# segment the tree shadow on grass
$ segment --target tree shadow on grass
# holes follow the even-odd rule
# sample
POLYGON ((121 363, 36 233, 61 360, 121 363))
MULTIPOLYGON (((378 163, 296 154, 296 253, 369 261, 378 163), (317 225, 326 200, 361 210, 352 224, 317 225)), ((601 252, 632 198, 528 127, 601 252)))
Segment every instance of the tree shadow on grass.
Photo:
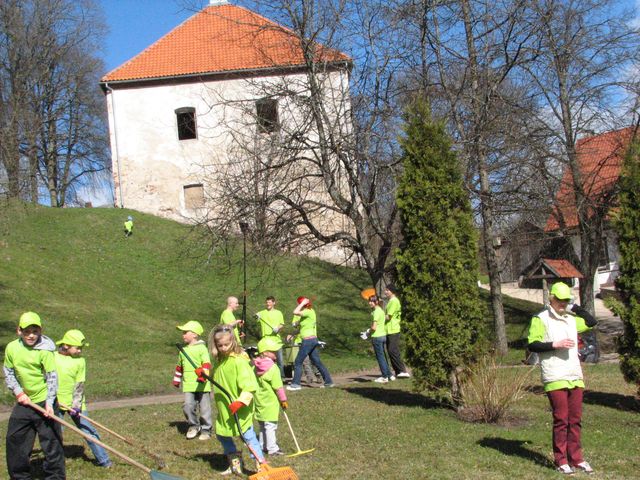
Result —
MULTIPOLYGON (((31 456, 31 460, 30 464, 31 468, 31 475, 34 480, 42 480, 47 478, 47 477, 43 469, 44 458, 44 454, 41 449, 34 449, 31 456)), ((80 445, 64 445, 64 450, 65 458, 82 459, 89 462, 93 462, 93 458, 91 458, 86 455, 84 447, 80 445)))
POLYGON ((523 440, 514 440, 495 437, 486 437, 476 442, 481 446, 487 448, 491 448, 505 455, 512 456, 517 456, 530 461, 541 466, 549 468, 554 468, 553 462, 546 456, 525 446, 531 442, 523 440))
POLYGON ((188 423, 184 421, 172 421, 167 423, 169 426, 176 429, 179 434, 186 435, 188 428, 188 423))
POLYGON ((602 392, 589 390, 585 390, 583 396, 583 402, 590 404, 608 407, 623 411, 631 411, 636 412, 640 411, 640 402, 633 396, 610 392, 602 392))
POLYGON ((369 387, 350 387, 341 389, 356 395, 392 406, 398 406, 419 407, 427 409, 441 408, 446 409, 452 409, 448 405, 434 400, 420 394, 397 389, 392 389, 369 387))
POLYGON ((94 461, 93 457, 89 457, 86 453, 84 446, 80 445, 64 445, 64 450, 65 458, 70 459, 82 459, 89 462, 93 463, 94 461))
POLYGON ((225 470, 229 466, 227 458, 224 454, 220 453, 200 453, 190 457, 193 459, 201 459, 209 463, 212 469, 219 472, 225 470))

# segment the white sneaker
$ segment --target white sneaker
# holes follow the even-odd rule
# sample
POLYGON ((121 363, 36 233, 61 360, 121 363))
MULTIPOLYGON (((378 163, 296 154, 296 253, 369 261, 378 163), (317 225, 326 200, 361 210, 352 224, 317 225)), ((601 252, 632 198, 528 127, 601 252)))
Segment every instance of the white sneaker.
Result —
POLYGON ((584 461, 575 465, 575 468, 579 469, 588 474, 590 474, 594 473, 594 469, 592 468, 588 462, 584 461))
POLYGON ((393 375, 390 377, 389 378, 390 381, 394 381, 396 380, 396 376, 393 375))
POLYGON ((384 377, 380 377, 376 379, 375 378, 374 382, 379 383, 387 383, 389 382, 388 378, 384 377))
POLYGON ((211 437, 211 433, 208 431, 201 431, 199 436, 199 440, 204 441, 206 441, 210 439, 211 437))
POLYGON ((190 426, 186 434, 186 438, 190 440, 190 439, 194 439, 198 434, 200 431, 200 427, 192 426, 190 426))
POLYGON ((557 471, 563 474, 571 475, 575 473, 575 472, 568 464, 564 464, 557 467, 557 471))
POLYGON ((295 385, 291 384, 286 387, 286 390, 291 391, 297 391, 302 389, 303 388, 299 385, 295 385))
POLYGON ((411 375, 407 372, 402 372, 398 374, 397 373, 397 378, 410 378, 411 375))

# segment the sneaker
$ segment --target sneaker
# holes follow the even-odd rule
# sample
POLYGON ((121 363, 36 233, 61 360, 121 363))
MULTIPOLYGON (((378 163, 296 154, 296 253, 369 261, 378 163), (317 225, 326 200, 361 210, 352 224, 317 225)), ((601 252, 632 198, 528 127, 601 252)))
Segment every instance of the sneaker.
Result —
POLYGON ((267 455, 271 456, 283 456, 284 454, 284 452, 280 450, 279 450, 272 452, 267 455))
POLYGON ((398 374, 397 373, 397 378, 410 378, 411 375, 407 372, 402 372, 398 374))
POLYGON ((557 471, 563 474, 571 475, 575 473, 575 472, 568 464, 564 464, 557 467, 557 471))
POLYGON ((379 383, 388 383, 389 381, 389 379, 385 377, 380 377, 376 379, 375 378, 374 382, 379 383))
POLYGON ((592 468, 588 462, 584 461, 579 463, 574 466, 575 468, 579 469, 588 474, 590 474, 594 473, 594 469, 592 468))
POLYGON ((392 374, 389 378, 390 381, 394 381, 396 380, 396 376, 393 375, 392 374))
POLYGON ((297 391, 302 389, 303 388, 299 385, 297 385, 291 384, 286 387, 286 390, 291 391, 297 391))
POLYGON ((327 383, 329 384, 324 384, 320 387, 325 388, 332 388, 336 385, 333 383, 327 383))
POLYGON ((200 427, 194 426, 190 426, 186 434, 186 438, 190 440, 190 439, 194 439, 198 434, 200 431, 200 427))
POLYGON ((202 441, 205 441, 210 439, 211 437, 211 433, 208 431, 201 431, 199 436, 198 439, 202 441))

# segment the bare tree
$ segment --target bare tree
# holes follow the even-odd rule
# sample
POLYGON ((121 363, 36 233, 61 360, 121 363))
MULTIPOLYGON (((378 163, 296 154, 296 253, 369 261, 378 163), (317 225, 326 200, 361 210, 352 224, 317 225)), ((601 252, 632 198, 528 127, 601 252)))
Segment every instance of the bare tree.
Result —
POLYGON ((107 137, 100 92, 97 86, 103 65, 96 55, 104 28, 96 6, 92 0, 73 2, 66 0, 45 0, 41 1, 9 1, 0 5, 0 60, 0 111, 3 145, 0 160, 7 176, 9 197, 26 196, 37 202, 43 189, 47 191, 51 206, 62 206, 80 183, 89 179, 91 174, 105 169, 107 164, 107 137))

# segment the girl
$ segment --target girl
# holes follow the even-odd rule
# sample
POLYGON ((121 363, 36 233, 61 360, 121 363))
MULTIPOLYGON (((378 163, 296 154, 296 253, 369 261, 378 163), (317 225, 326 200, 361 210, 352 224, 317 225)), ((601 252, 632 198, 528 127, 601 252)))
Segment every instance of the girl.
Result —
POLYGON ((384 350, 386 343, 386 337, 385 314, 380 305, 380 301, 376 295, 371 295, 368 300, 369 306, 373 309, 372 313, 371 338, 374 350, 381 372, 382 376, 374 380, 376 383, 387 383, 390 379, 395 380, 391 373, 386 359, 384 350))
POLYGON ((236 448, 233 437, 240 435, 234 416, 237 413, 244 438, 258 457, 256 461, 260 464, 266 462, 253 428, 253 408, 251 404, 254 394, 259 387, 248 357, 238 343, 234 335, 233 328, 228 325, 218 325, 212 331, 209 338, 210 351, 213 362, 213 379, 225 389, 231 396, 234 401, 229 401, 228 397, 214 385, 214 399, 218 412, 215 425, 216 435, 221 444, 229 462, 229 468, 221 474, 226 475, 232 474, 242 475, 241 451, 236 448))
MULTIPOLYGON (((294 377, 287 389, 291 391, 301 390, 302 365, 305 358, 309 357, 311 361, 319 370, 322 376, 325 387, 333 387, 333 382, 328 370, 323 364, 320 359, 319 353, 317 348, 319 344, 316 331, 316 314, 312 307, 309 299, 305 297, 298 297, 297 302, 298 304, 292 315, 300 317, 299 325, 302 342, 294 363, 294 377)), ((292 326, 296 327, 297 323, 292 326)))

